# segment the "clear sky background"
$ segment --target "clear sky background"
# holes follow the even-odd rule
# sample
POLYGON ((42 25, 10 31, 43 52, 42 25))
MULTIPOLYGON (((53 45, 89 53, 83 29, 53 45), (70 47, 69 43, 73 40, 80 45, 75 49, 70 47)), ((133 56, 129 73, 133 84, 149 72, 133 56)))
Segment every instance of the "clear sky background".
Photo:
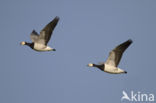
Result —
POLYGON ((130 94, 131 89, 136 92, 140 91, 142 93, 152 93, 156 95, 156 84, 155 80, 156 76, 155 74, 156 70, 155 63, 156 65, 156 42, 156 0, 1 0, 0 3, 0 45, 1 49, 0 54, 0 103, 120 103, 123 89, 130 94), (20 46, 20 42, 23 41, 31 42, 30 38, 30 34, 34 28, 38 32, 56 16, 60 16, 60 20, 53 33, 53 35, 48 45, 56 49, 56 52, 37 52, 32 50, 26 46, 20 46), (114 47, 131 38, 133 41, 132 45, 126 50, 120 63, 119 67, 127 71, 129 73, 116 75, 106 73, 94 68, 90 68, 86 66, 89 62, 94 63, 104 62, 107 58, 109 53, 114 47))

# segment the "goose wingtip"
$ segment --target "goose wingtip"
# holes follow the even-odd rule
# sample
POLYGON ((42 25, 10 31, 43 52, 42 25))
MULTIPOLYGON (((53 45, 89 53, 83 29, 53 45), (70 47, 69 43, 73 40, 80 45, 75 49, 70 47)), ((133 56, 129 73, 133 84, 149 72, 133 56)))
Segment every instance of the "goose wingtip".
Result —
POLYGON ((133 40, 132 39, 128 39, 128 42, 133 43, 133 40))
POLYGON ((55 19, 59 20, 61 18, 58 16, 56 16, 55 19))

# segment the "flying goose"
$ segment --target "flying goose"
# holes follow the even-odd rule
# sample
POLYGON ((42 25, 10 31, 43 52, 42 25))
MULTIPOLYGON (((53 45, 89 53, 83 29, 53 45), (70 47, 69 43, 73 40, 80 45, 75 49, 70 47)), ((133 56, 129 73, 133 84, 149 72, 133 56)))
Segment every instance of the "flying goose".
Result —
POLYGON ((130 39, 125 42, 119 45, 115 48, 109 53, 109 56, 105 63, 100 64, 96 64, 90 63, 87 65, 90 67, 96 67, 105 72, 113 74, 127 73, 127 72, 119 68, 118 69, 118 65, 122 56, 122 55, 124 52, 129 46, 132 42, 132 40, 130 39))
POLYGON ((30 35, 30 37, 32 41, 32 43, 24 42, 24 41, 19 44, 23 45, 26 45, 33 49, 37 51, 56 51, 55 49, 48 46, 47 45, 47 44, 49 41, 51 37, 53 31, 59 20, 59 17, 56 16, 52 21, 48 24, 40 31, 40 36, 34 29, 30 35))

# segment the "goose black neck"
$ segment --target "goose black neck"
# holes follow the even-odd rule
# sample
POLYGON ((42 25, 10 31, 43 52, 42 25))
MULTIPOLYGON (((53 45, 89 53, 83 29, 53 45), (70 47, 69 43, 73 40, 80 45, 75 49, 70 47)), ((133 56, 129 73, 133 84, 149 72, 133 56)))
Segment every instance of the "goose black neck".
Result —
POLYGON ((104 69, 104 64, 99 64, 101 65, 95 64, 93 64, 93 67, 96 67, 103 71, 104 69))
POLYGON ((34 47, 34 43, 31 43, 25 42, 25 46, 26 45, 33 49, 34 47))

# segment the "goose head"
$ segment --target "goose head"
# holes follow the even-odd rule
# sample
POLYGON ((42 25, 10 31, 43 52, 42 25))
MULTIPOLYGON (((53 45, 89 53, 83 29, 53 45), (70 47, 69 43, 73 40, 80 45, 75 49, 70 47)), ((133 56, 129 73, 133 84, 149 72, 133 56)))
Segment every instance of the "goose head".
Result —
POLYGON ((88 67, 95 67, 103 71, 105 66, 104 64, 99 64, 101 65, 90 63, 89 62, 88 67))
POLYGON ((27 43, 23 41, 19 44, 21 45, 25 45, 27 43))
POLYGON ((89 67, 93 67, 95 65, 93 63, 89 63, 88 66, 89 67))

